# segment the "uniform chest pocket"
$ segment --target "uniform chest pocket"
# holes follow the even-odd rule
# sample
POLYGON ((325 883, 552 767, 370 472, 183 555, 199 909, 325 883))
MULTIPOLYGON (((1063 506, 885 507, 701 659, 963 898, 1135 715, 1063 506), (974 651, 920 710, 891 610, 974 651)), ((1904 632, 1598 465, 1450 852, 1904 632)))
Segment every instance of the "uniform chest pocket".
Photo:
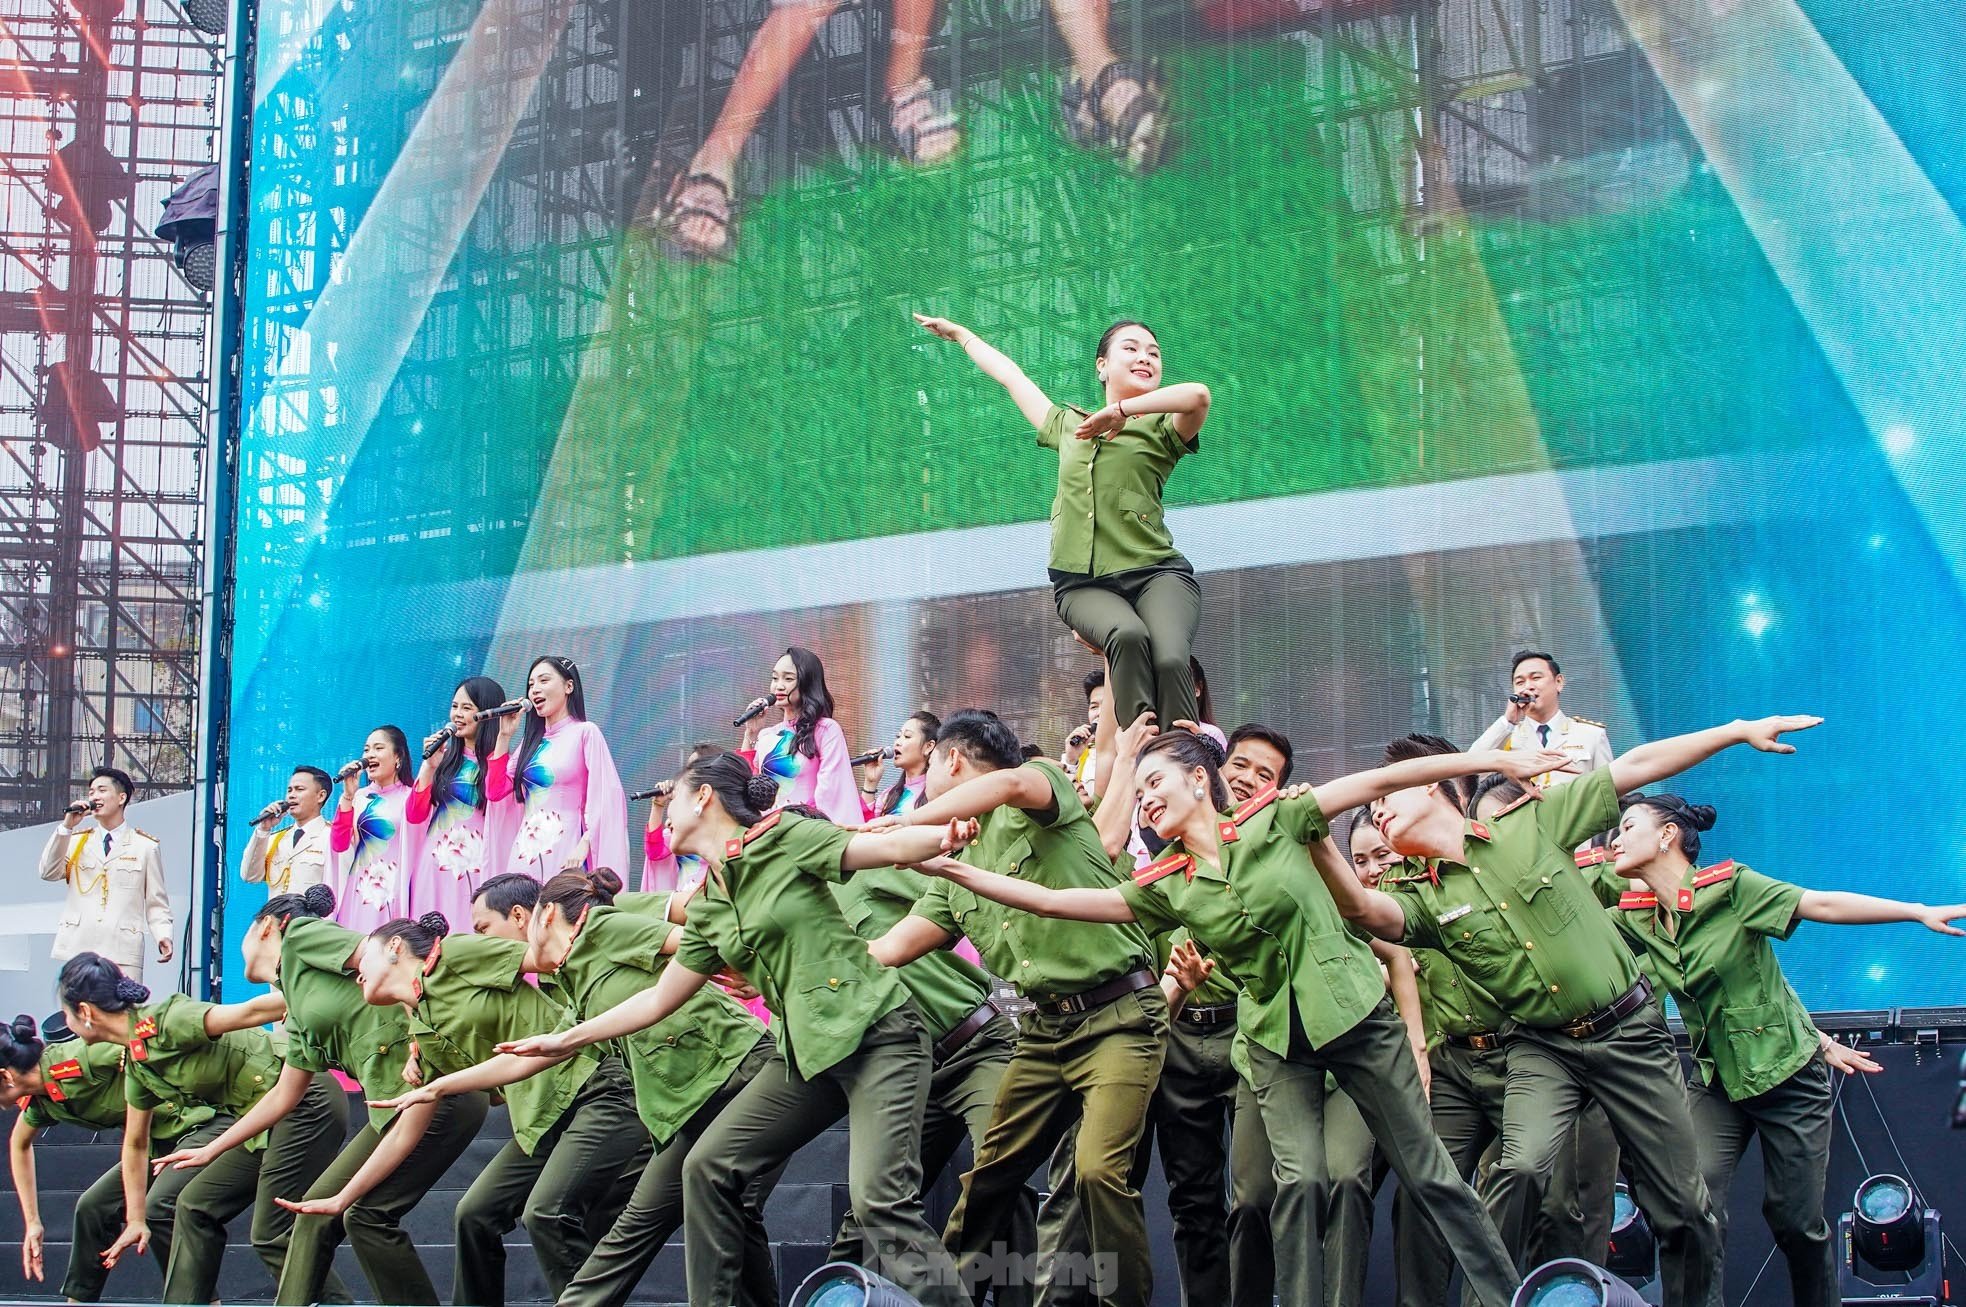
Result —
POLYGON ((1770 1075, 1791 1045, 1781 1037, 1786 1028, 1784 1014, 1779 1004, 1765 1003, 1724 1008, 1721 1013, 1722 1043, 1711 1050, 1716 1061, 1728 1066, 1743 1080, 1770 1075))
POLYGON ((1509 951, 1503 935, 1490 916, 1484 910, 1470 910, 1466 914, 1441 926, 1442 941, 1450 958, 1458 965, 1475 970, 1487 971, 1498 965, 1509 951))
POLYGON ((804 1012, 804 1025, 820 1035, 843 1036, 857 1033, 862 1024, 856 1018, 863 977, 850 967, 836 961, 829 964, 809 965, 796 971, 790 990, 804 1012))
POLYGON ((1163 530, 1162 506, 1153 499, 1136 493, 1123 491, 1115 494, 1114 503, 1124 516, 1150 533, 1157 534, 1163 530))
POLYGON ((672 1032, 664 1032, 658 1027, 648 1033, 655 1037, 646 1040, 639 1051, 644 1052, 648 1067, 656 1078, 671 1089, 680 1091, 688 1088, 711 1060, 715 1050, 702 1030, 692 1027, 672 1032))
POLYGON ((1577 910, 1569 895, 1549 877, 1545 876, 1531 882, 1524 887, 1524 895, 1529 905, 1531 916, 1539 930, 1549 933, 1557 932, 1569 926, 1576 920, 1577 910))
POLYGON ((865 897, 857 896, 840 902, 841 911, 846 921, 856 934, 865 938, 870 937, 864 928, 873 913, 873 906, 865 897))

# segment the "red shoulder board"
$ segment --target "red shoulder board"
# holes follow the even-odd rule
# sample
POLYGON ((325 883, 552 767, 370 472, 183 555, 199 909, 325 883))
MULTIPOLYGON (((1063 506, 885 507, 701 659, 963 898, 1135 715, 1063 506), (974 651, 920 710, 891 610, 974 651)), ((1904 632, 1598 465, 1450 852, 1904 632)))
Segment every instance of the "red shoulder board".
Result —
POLYGON ((726 860, 740 856, 744 847, 775 827, 783 816, 783 810, 774 810, 744 832, 741 837, 727 841, 725 852, 726 860))
POLYGON ((1175 853, 1166 855, 1144 867, 1137 867, 1133 874, 1134 884, 1143 888, 1177 871, 1183 872, 1192 880, 1193 860, 1188 854, 1175 853))
POLYGON ((44 1083, 44 1091, 50 1100, 57 1103, 66 1102, 66 1096, 59 1084, 50 1081, 44 1083))
POLYGON ((139 1020, 136 1024, 133 1031, 133 1039, 146 1039, 157 1036, 158 1030, 156 1023, 153 1018, 146 1017, 139 1020))
POLYGON ((47 1078, 56 1081, 74 1080, 82 1078, 83 1074, 82 1063, 76 1059, 71 1059, 54 1065, 47 1071, 47 1078))
POLYGON ((1722 883, 1733 878, 1737 867, 1730 859, 1706 868, 1696 875, 1693 884, 1694 888, 1704 888, 1714 884, 1722 883))
POLYGON ((1501 809, 1492 814, 1490 819, 1493 820, 1511 812, 1534 800, 1536 796, 1525 793, 1521 796, 1501 809))
POLYGON ((1275 785, 1270 785, 1259 791, 1235 809, 1231 815, 1230 821, 1238 825, 1248 820, 1275 801, 1278 797, 1279 791, 1275 785))
POLYGON ((1574 857, 1577 866, 1583 868, 1600 865, 1614 861, 1614 856, 1607 847, 1595 846, 1582 849, 1576 851, 1574 857))

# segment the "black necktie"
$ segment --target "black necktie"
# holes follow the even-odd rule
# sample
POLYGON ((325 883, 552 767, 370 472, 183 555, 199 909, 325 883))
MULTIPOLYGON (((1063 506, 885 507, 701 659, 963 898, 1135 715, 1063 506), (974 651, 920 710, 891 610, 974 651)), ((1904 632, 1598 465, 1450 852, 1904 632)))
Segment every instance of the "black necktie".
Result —
POLYGON ((1550 728, 1548 723, 1539 724, 1539 729, 1542 747, 1547 748, 1549 741, 1550 728))
POLYGON ((105 831, 103 842, 103 855, 106 862, 109 857, 112 845, 112 836, 110 832, 105 831))

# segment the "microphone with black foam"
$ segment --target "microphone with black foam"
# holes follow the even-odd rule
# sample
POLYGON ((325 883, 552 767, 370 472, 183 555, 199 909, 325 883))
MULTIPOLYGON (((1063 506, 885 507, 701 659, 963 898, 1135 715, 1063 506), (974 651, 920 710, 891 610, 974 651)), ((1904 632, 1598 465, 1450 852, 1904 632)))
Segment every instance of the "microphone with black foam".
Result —
POLYGON ((770 696, 760 696, 752 700, 740 715, 733 719, 732 724, 734 728, 742 726, 760 716, 770 707, 773 701, 770 696))
POLYGON ((428 760, 434 757, 456 734, 456 727, 447 723, 430 738, 423 751, 423 760, 428 760))

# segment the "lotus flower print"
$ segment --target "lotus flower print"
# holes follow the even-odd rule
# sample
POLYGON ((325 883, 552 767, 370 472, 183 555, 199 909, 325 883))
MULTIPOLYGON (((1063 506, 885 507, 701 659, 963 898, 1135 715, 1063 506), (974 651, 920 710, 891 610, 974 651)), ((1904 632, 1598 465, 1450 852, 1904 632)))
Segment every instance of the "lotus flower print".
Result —
POLYGON ((365 904, 372 907, 381 907, 391 901, 400 878, 400 867, 396 862, 389 860, 376 860, 365 865, 356 873, 355 886, 357 896, 365 904))
POLYGON ((485 841, 480 833, 467 827, 460 826, 443 834, 433 845, 433 858, 439 870, 457 880, 465 880, 475 875, 483 869, 485 854, 485 841))
POLYGON ((526 815, 514 843, 511 855, 515 861, 522 863, 543 861, 553 853, 568 828, 565 815, 551 810, 542 810, 526 815))

